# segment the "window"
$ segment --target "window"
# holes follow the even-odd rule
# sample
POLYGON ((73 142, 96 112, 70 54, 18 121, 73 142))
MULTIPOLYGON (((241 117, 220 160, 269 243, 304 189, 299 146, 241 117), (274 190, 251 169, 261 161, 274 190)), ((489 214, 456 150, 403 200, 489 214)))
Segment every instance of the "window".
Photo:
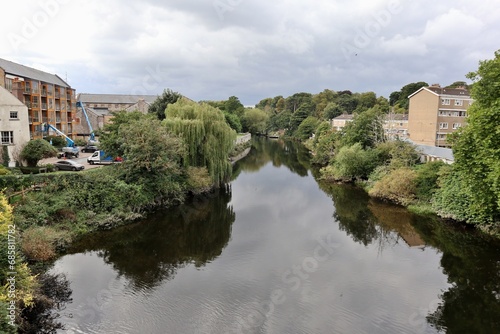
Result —
POLYGON ((439 129, 448 129, 448 123, 439 123, 439 129))
POLYGON ((460 111, 459 114, 460 117, 466 117, 467 115, 468 114, 464 111, 460 111))
POLYGON ((463 106, 463 100, 456 99, 455 102, 455 106, 463 106))
POLYGON ((6 145, 13 144, 14 143, 13 136, 13 131, 1 131, 1 143, 2 145, 6 145))
POLYGON ((13 82, 12 79, 8 78, 6 78, 5 81, 5 88, 10 92, 12 92, 12 86, 13 82))
POLYGON ((441 99, 442 106, 443 105, 450 105, 450 99, 441 99))
POLYGON ((10 119, 18 119, 18 112, 16 111, 10 111, 10 119))
POLYGON ((456 130, 457 129, 461 127, 461 123, 453 123, 453 124, 452 128, 456 130))
POLYGON ((446 139, 446 134, 437 134, 437 138, 438 140, 445 139, 446 139))

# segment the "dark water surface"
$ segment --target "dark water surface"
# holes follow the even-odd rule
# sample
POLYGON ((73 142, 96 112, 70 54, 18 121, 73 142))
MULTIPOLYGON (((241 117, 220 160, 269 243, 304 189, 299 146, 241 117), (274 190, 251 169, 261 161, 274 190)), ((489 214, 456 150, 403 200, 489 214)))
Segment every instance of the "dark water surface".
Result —
POLYGON ((172 210, 157 213, 140 223, 92 235, 74 245, 70 252, 55 263, 51 273, 65 273, 71 284, 73 302, 62 311, 60 320, 67 326, 61 333, 400 333, 500 333, 500 248, 498 243, 434 219, 412 215, 402 208, 374 201, 355 188, 317 183, 310 169, 308 153, 300 146, 279 141, 256 140, 249 156, 237 163, 231 192, 212 194, 172 210))

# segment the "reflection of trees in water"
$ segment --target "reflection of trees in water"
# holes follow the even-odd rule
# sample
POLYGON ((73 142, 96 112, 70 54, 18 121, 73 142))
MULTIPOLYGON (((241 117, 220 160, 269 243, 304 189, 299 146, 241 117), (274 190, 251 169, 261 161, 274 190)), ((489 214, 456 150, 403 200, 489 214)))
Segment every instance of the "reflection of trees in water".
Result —
POLYGON ((437 310, 429 309, 427 319, 428 323, 439 330, 449 333, 497 333, 500 326, 500 243, 477 233, 448 224, 437 218, 418 216, 410 213, 404 208, 370 199, 363 190, 345 185, 327 184, 320 182, 320 187, 333 198, 335 209, 334 218, 338 221, 340 230, 345 231, 354 241, 367 245, 377 241, 380 251, 385 247, 391 247, 402 240, 410 247, 432 247, 442 252, 441 266, 448 277, 448 282, 453 285, 440 296, 441 300, 437 310))
POLYGON ((271 161, 274 167, 279 167, 283 165, 290 169, 292 172, 301 176, 307 176, 310 165, 310 158, 309 151, 302 145, 296 142, 261 138, 257 138, 252 141, 253 148, 249 154, 245 159, 238 161, 233 168, 233 179, 242 171, 253 172, 257 171, 271 161))
POLYGON ((206 197, 199 197, 177 208, 153 214, 146 221, 107 232, 98 233, 83 239, 72 247, 72 252, 95 251, 120 274, 129 278, 135 287, 147 288, 157 285, 163 280, 173 278, 178 269, 192 262, 199 268, 219 256, 230 239, 231 227, 236 217, 231 206, 227 206, 232 196, 229 192, 218 191, 206 197))
POLYGON ((476 232, 468 231, 447 224, 437 220, 431 223, 416 222, 414 225, 421 234, 427 243, 440 250, 443 254, 441 261, 443 271, 448 277, 448 282, 453 285, 440 296, 442 300, 436 310, 430 310, 426 320, 434 327, 448 333, 498 333, 500 326, 500 243, 476 232))

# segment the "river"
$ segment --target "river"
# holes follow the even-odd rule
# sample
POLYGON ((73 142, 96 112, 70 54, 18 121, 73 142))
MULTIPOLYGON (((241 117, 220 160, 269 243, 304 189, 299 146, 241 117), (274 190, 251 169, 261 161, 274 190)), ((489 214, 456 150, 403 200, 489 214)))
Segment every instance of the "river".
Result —
POLYGON ((251 153, 234 166, 235 175, 229 191, 221 191, 195 199, 177 208, 158 212, 138 223, 90 235, 76 243, 49 270, 50 274, 64 273, 70 284, 72 301, 61 311, 58 320, 67 327, 58 333, 367 333, 497 333, 500 328, 500 244, 473 231, 430 217, 417 216, 400 207, 373 200, 357 188, 318 182, 309 164, 308 152, 301 145, 275 140, 254 140, 251 153))

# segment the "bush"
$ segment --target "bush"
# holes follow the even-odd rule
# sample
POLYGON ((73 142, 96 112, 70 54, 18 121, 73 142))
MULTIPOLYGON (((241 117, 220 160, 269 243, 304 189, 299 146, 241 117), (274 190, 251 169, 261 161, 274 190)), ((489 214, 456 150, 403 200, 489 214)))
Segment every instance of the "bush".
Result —
POLYGON ((47 142, 51 143, 51 145, 57 148, 61 148, 67 146, 67 143, 66 139, 60 136, 48 136, 44 138, 47 142))
POLYGON ((364 150, 361 145, 358 143, 351 146, 346 146, 342 147, 334 159, 333 168, 329 169, 325 169, 325 175, 328 178, 332 178, 336 180, 349 181, 356 179, 366 179, 376 166, 376 156, 374 150, 364 150))
POLYGON ((76 146, 86 146, 87 144, 87 142, 83 139, 79 138, 74 140, 76 146))
POLYGON ((21 151, 21 158, 25 160, 29 167, 36 167, 37 163, 42 159, 51 157, 56 156, 57 150, 46 141, 42 139, 30 140, 26 145, 25 145, 21 151))
POLYGON ((65 246, 70 241, 68 233, 62 231, 58 231, 51 227, 33 227, 26 230, 23 234, 21 247, 24 253, 29 259, 37 261, 46 261, 56 257, 56 248, 65 246))
POLYGON ((430 162, 417 166, 416 171, 417 171, 416 186, 416 195, 418 199, 429 202, 434 194, 438 188, 438 181, 440 170, 443 168, 449 168, 444 162, 438 161, 430 162))
POLYGON ((388 174, 383 177, 373 185, 372 189, 369 192, 370 195, 375 197, 387 200, 404 205, 408 205, 415 200, 417 173, 411 169, 407 167, 393 170, 388 174))

